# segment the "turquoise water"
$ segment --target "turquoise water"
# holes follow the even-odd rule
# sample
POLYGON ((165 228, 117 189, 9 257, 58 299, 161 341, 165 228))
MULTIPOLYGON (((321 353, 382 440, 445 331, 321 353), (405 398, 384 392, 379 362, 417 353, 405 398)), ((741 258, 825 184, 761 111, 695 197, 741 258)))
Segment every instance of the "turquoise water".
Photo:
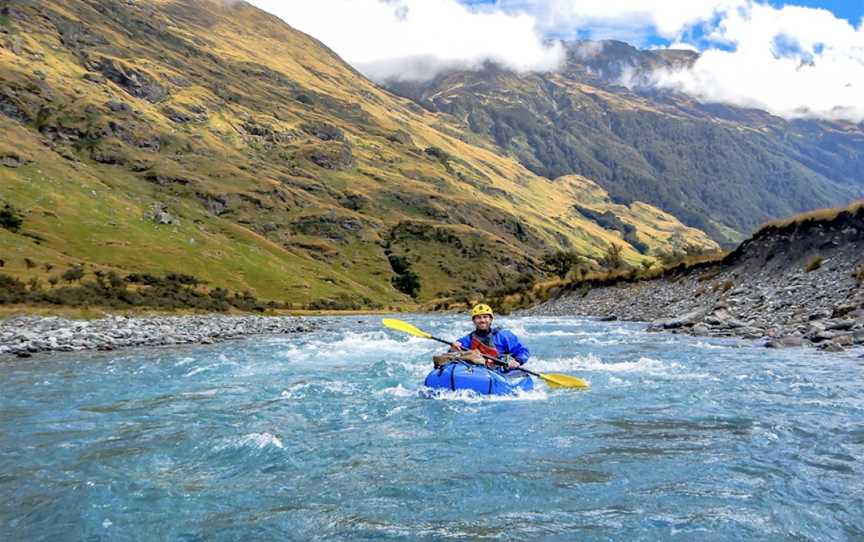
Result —
MULTIPOLYGON (((516 540, 864 540, 864 362, 852 356, 828 355, 800 350, 772 351, 750 342, 698 339, 643 332, 638 324, 602 323, 570 318, 502 318, 534 351, 533 370, 576 374, 591 381, 590 392, 539 389, 516 399, 485 399, 455 395, 429 400, 418 392, 436 344, 382 330, 373 317, 337 319, 338 327, 314 335, 266 337, 203 347, 46 356, 0 364, 0 538, 7 540, 312 540, 335 539, 402 540, 485 539, 516 540)), ((465 319, 406 315, 405 319, 446 338, 467 331, 465 319)))

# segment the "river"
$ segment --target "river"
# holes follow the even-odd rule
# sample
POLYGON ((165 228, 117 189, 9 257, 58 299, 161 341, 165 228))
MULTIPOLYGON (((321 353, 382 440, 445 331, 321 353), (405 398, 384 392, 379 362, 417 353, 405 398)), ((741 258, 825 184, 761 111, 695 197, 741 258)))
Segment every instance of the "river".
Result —
MULTIPOLYGON (((604 323, 578 318, 501 318, 534 352, 529 367, 539 372, 565 372, 590 380, 590 391, 538 389, 521 397, 489 399, 453 394, 431 400, 420 389, 437 344, 383 329, 376 317, 335 318, 336 326, 310 334, 253 337, 220 345, 44 355, 0 364, 0 531, 4 540, 447 540, 864 540, 864 362, 851 354, 831 355, 802 349, 768 350, 754 342, 645 333, 640 324, 604 323)), ((454 337, 468 331, 468 318, 406 315, 402 318, 439 336, 454 337)))

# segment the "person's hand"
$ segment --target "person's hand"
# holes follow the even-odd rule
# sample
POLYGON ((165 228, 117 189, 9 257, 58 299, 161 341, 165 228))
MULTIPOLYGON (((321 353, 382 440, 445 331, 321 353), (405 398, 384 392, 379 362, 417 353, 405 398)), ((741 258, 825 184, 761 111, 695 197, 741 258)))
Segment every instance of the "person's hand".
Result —
POLYGON ((464 350, 464 347, 457 341, 456 341, 451 344, 451 350, 456 351, 460 351, 464 350))
POLYGON ((510 359, 509 361, 508 359, 508 369, 517 369, 522 366, 519 362, 514 359, 510 359))

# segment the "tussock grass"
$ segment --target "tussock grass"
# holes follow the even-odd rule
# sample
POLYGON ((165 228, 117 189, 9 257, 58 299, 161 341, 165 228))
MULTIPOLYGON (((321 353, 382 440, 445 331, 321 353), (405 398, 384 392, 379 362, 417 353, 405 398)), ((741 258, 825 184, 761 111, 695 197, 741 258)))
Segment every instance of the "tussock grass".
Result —
POLYGON ((821 267, 824 260, 825 259, 821 256, 818 255, 811 258, 807 263, 804 268, 804 272, 811 272, 816 270, 821 267))
POLYGON ((860 286, 864 285, 864 264, 863 264, 854 272, 853 273, 853 278, 855 278, 859 286, 860 286))
POLYGON ((843 213, 856 214, 854 213, 864 212, 864 200, 858 200, 845 207, 840 207, 824 208, 798 214, 786 218, 769 221, 765 223, 758 228, 754 234, 755 237, 762 233, 771 229, 780 230, 785 230, 789 228, 810 222, 829 222, 835 220, 843 213))

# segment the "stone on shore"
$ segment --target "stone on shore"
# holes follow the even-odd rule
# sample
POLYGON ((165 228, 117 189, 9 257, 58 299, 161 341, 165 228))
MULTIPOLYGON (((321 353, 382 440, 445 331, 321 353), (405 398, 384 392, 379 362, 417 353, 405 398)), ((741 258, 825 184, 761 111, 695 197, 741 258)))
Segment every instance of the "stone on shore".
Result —
POLYGON ((194 344, 209 344, 250 335, 306 332, 317 328, 320 324, 316 321, 294 317, 280 317, 204 315, 198 316, 135 317, 111 316, 92 321, 77 321, 54 317, 15 317, 0 322, 0 355, 13 355, 24 357, 40 352, 96 350, 109 351, 125 347, 194 344))

